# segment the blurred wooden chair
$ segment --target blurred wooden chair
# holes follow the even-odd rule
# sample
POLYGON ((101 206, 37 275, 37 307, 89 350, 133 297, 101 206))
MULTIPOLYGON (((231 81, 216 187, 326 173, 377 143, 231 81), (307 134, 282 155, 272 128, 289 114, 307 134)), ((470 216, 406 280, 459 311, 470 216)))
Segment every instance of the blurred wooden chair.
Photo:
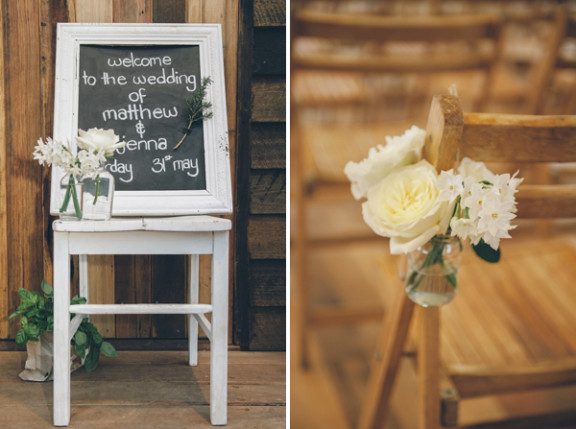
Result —
MULTIPOLYGON (((416 307, 418 340, 417 355, 419 411, 419 429, 458 426, 458 402, 463 399, 576 384, 576 292, 572 284, 576 275, 576 236, 566 236, 549 241, 522 241, 520 250, 504 255, 500 263, 488 265, 476 258, 461 269, 459 296, 443 309, 416 307)), ((449 170, 459 158, 466 157, 485 162, 507 161, 526 164, 537 162, 576 162, 576 116, 547 116, 463 113, 458 98, 449 96, 436 96, 433 101, 428 121, 425 157, 440 170, 449 170)), ((415 306, 398 284, 398 302, 381 334, 379 349, 382 359, 373 362, 360 421, 358 427, 375 429, 382 427, 415 306)), ((519 218, 576 218, 576 185, 521 185, 517 197, 519 218)), ((513 421, 502 423, 497 427, 520 427, 549 428, 576 422, 576 408, 559 414, 535 417, 523 421, 524 426, 515 426, 513 421)))
MULTIPOLYGON (((293 294, 292 299, 299 299, 301 311, 293 323, 298 326, 303 340, 301 364, 305 365, 307 360, 306 335, 312 324, 321 319, 322 315, 312 315, 309 306, 308 253, 312 244, 322 242, 344 242, 360 238, 378 239, 361 220, 359 204, 353 200, 343 169, 349 160, 358 161, 366 156, 369 148, 385 142, 385 135, 400 135, 414 123, 423 127, 427 112, 413 112, 429 104, 431 85, 445 89, 459 77, 469 80, 471 72, 473 80, 457 87, 480 110, 488 95, 494 67, 499 55, 500 20, 490 15, 463 16, 403 17, 316 12, 294 8, 291 22, 291 170, 293 294), (312 236, 307 220, 313 196, 324 195, 339 188, 348 206, 353 208, 357 223, 348 218, 324 237, 312 236), (307 120, 310 109, 318 108, 325 114, 334 108, 343 109, 352 119, 347 124, 336 114, 327 123, 312 124, 307 120), (397 117, 393 122, 381 115, 381 109, 397 117), (394 113, 403 110, 402 116, 394 113)), ((381 304, 326 314, 331 323, 381 319, 381 304)), ((341 209, 330 210, 330 217, 341 209)))

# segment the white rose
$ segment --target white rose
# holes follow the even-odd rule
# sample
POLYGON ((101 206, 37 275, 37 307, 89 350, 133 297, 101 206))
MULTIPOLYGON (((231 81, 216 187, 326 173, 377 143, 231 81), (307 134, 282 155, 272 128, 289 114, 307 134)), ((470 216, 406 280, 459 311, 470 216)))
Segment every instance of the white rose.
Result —
POLYGON ((483 162, 474 161, 466 157, 462 159, 462 160, 458 168, 458 173, 464 177, 464 178, 471 177, 477 182, 485 180, 494 183, 495 178, 495 174, 490 171, 483 162))
POLYGON ((103 151, 108 156, 112 156, 115 150, 125 146, 125 142, 120 142, 119 136, 114 134, 114 130, 110 129, 106 130, 97 128, 92 128, 87 131, 79 129, 79 135, 76 139, 79 147, 86 150, 93 151, 103 151))
POLYGON ((419 159, 421 150, 424 144, 426 132, 413 125, 402 136, 390 137, 386 137, 386 146, 380 146, 370 149, 368 158, 363 160, 358 163, 350 162, 346 165, 344 171, 351 182, 351 190, 355 198, 358 199, 365 197, 369 189, 388 175, 393 169, 414 163, 419 159))
POLYGON ((450 220, 453 204, 439 199, 439 189, 435 186, 438 176, 434 167, 426 161, 421 161, 416 164, 397 169, 392 172, 383 180, 368 191, 367 200, 362 206, 364 220, 379 235, 391 238, 390 247, 392 254, 406 253, 416 249, 431 239, 434 235, 446 233, 450 220))

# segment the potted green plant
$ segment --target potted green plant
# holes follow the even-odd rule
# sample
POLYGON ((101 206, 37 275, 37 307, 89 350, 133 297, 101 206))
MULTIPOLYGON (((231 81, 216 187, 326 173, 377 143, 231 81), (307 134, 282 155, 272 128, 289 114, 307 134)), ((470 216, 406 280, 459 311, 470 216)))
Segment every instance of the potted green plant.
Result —
MULTIPOLYGON (((19 288, 21 302, 16 311, 10 315, 8 319, 20 317, 21 329, 17 332, 15 340, 18 345, 26 345, 28 356, 25 366, 25 370, 20 373, 20 378, 31 381, 43 381, 51 379, 53 364, 53 288, 44 279, 41 284, 42 293, 19 288)), ((118 356, 115 348, 108 342, 104 341, 97 328, 85 317, 79 325, 71 340, 73 355, 71 370, 72 371, 83 365, 87 371, 93 371, 98 367, 100 353, 110 357, 118 356)), ((85 304, 87 299, 76 296, 71 300, 71 304, 85 304)))

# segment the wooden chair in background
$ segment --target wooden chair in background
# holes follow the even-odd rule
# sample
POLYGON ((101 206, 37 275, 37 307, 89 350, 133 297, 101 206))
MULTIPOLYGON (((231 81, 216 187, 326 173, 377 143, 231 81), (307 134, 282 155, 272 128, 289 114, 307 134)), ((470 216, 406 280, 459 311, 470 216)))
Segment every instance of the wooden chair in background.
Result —
MULTIPOLYGON (((462 399, 576 384, 576 313, 576 292, 572 284, 576 275, 576 240, 573 235, 544 241, 523 241, 520 249, 510 253, 504 251, 502 260, 497 264, 489 265, 477 259, 463 266, 460 275, 460 291, 455 300, 441 309, 417 307, 418 333, 417 359, 419 399, 419 429, 458 425, 458 402, 462 399)), ((576 162, 576 116, 547 116, 463 113, 458 98, 450 96, 434 97, 429 116, 425 157, 440 170, 451 169, 459 158, 466 157, 485 162, 509 162, 527 164, 535 162, 576 162)), ((382 359, 373 362, 360 421, 358 427, 375 429, 382 427, 415 306, 399 286, 398 301, 381 333, 379 349, 382 359)), ((576 218, 576 185, 521 185, 518 195, 518 216, 528 218, 576 218)), ((548 428, 576 421, 576 409, 571 409, 560 414, 535 417, 523 421, 525 427, 548 428)), ((509 421, 497 427, 519 427, 509 421)))
POLYGON ((332 243, 376 237, 361 220, 358 205, 349 192, 349 184, 343 172, 345 164, 351 160, 358 161, 366 156, 369 148, 385 142, 384 137, 398 135, 415 123, 423 126, 427 112, 414 113, 412 108, 428 104, 431 88, 445 89, 460 76, 475 72, 472 83, 460 84, 457 89, 480 110, 488 95, 500 49, 500 20, 491 15, 462 16, 404 17, 328 13, 295 9, 291 22, 291 115, 292 209, 293 281, 292 298, 299 303, 299 314, 293 319, 302 340, 302 355, 300 361, 304 366, 307 361, 306 335, 311 326, 325 319, 331 323, 381 319, 382 306, 353 308, 313 315, 309 306, 310 284, 307 263, 310 245, 332 243), (352 217, 342 216, 342 208, 325 207, 331 214, 339 213, 344 220, 326 234, 316 231, 312 234, 307 220, 314 197, 339 188, 344 199, 354 211, 352 217), (343 124, 338 115, 331 118, 336 121, 315 126, 307 120, 311 108, 328 110, 336 107, 345 109, 351 120, 343 124), (389 121, 387 116, 378 116, 382 109, 392 115, 401 110, 405 112, 394 121, 389 121), (397 82, 407 89, 397 93, 397 82), (372 122, 365 119, 372 114, 372 122))

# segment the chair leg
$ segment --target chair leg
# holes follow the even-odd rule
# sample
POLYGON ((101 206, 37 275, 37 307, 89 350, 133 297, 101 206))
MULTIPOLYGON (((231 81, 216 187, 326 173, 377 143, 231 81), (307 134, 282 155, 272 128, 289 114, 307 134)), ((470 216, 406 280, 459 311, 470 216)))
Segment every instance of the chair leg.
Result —
POLYGON ((70 272, 68 248, 68 233, 54 232, 54 239, 54 363, 53 408, 54 412, 53 419, 55 426, 68 426, 70 418, 70 350, 69 327, 70 281, 70 272))
POLYGON ((392 312, 389 317, 385 318, 381 330, 378 349, 379 359, 372 363, 368 384, 364 398, 358 428, 363 429, 376 429, 381 427, 384 423, 388 409, 392 391, 402 355, 404 345, 406 341, 415 305, 404 292, 400 290, 392 307, 392 312))
POLYGON ((211 342, 210 411, 212 425, 227 425, 227 378, 228 310, 228 256, 227 252, 228 246, 228 232, 214 232, 214 250, 212 262, 212 337, 211 342))
POLYGON ((89 288, 88 265, 88 255, 79 255, 79 296, 86 298, 88 304, 89 301, 89 288))
POLYGON ((418 307, 419 314, 417 320, 419 321, 418 338, 419 345, 417 353, 418 369, 419 424, 418 429, 440 429, 440 349, 439 339, 440 317, 438 307, 430 307, 428 308, 418 307))
MULTIPOLYGON (((189 300, 190 304, 197 304, 199 301, 199 255, 191 255, 190 258, 189 276, 190 298, 189 300)), ((193 315, 189 315, 189 366, 198 366, 198 321, 193 315)))

